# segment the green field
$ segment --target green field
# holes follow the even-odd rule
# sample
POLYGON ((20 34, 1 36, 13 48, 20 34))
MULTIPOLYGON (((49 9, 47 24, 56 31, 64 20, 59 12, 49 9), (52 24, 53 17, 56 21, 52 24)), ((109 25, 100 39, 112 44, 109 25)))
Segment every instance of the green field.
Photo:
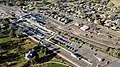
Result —
POLYGON ((11 41, 12 38, 8 37, 4 38, 0 38, 0 43, 4 43, 10 41, 11 41))
POLYGON ((59 64, 51 63, 47 64, 48 66, 46 67, 67 67, 67 66, 59 64))
POLYGON ((38 67, 69 67, 61 64, 52 63, 49 63, 41 65, 38 67))

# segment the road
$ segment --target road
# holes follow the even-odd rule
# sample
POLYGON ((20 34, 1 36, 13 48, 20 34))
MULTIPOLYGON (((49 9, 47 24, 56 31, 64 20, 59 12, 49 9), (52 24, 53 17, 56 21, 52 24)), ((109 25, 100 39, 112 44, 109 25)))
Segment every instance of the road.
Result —
MULTIPOLYGON (((81 30, 76 28, 74 25, 68 26, 68 28, 66 26, 68 25, 61 25, 57 24, 60 23, 51 18, 47 18, 47 20, 49 23, 48 23, 50 26, 50 23, 52 27, 53 25, 53 28, 59 31, 64 31, 70 33, 74 34, 73 35, 78 37, 82 40, 89 43, 90 44, 94 45, 95 46, 102 47, 104 50, 108 47, 117 47, 120 45, 115 44, 112 40, 100 37, 99 35, 99 37, 95 35, 93 35, 92 34, 93 38, 91 38, 84 35, 89 33, 87 32, 81 31, 81 30), (71 29, 70 31, 69 29, 70 27, 71 29)), ((73 21, 73 23, 74 23, 74 22, 73 21)), ((91 35, 90 35, 90 36, 91 36, 91 35)))
MULTIPOLYGON (((51 44, 50 45, 54 47, 52 48, 56 48, 60 47, 61 49, 60 48, 60 53, 58 53, 58 55, 66 60, 71 63, 75 65, 74 67, 88 67, 89 66, 90 67, 90 64, 86 62, 88 61, 83 60, 85 59, 79 60, 74 57, 70 55, 73 54, 69 51, 56 44, 55 45, 51 44)), ((96 45, 98 46, 99 45, 103 45, 103 42, 102 44, 99 42, 88 38, 83 36, 79 36, 81 35, 79 33, 77 36, 81 37, 80 38, 86 42, 90 42, 88 43, 96 45)), ((71 32, 66 29, 65 30, 65 26, 64 28, 63 26, 59 24, 60 25, 56 24, 59 23, 57 21, 53 21, 52 19, 48 19, 51 21, 47 21, 49 22, 56 26, 56 29, 60 30, 58 31, 62 31, 71 32)), ((37 42, 39 42, 39 41, 35 39, 31 36, 28 37, 31 38, 33 40, 37 42)), ((44 47, 45 45, 46 44, 41 42, 41 43, 44 47)), ((70 33, 72 33, 76 36, 76 34, 72 32, 70 33)), ((44 42, 49 42, 47 41, 51 42, 49 40, 44 42)), ((10 11, 4 10, 8 12, 10 11)), ((50 47, 49 49, 51 49, 50 47)), ((8 10, 9 10, 9 9, 8 8, 8 10)))
MULTIPOLYGON (((57 27, 61 27, 61 29, 71 33, 70 32, 78 36, 83 36, 82 38, 84 37, 84 39, 87 39, 88 40, 88 39, 91 39, 89 41, 91 40, 91 41, 97 42, 98 43, 101 44, 101 45, 97 45, 97 46, 101 46, 102 47, 101 45, 104 45, 109 47, 119 47, 120 46, 120 43, 117 44, 114 43, 118 41, 115 40, 107 38, 106 36, 100 36, 95 34, 89 34, 89 36, 93 36, 93 38, 88 38, 88 37, 84 36, 85 34, 88 34, 89 32, 82 31, 77 27, 75 28, 75 24, 74 27, 71 25, 70 27, 69 24, 68 25, 60 25, 58 21, 55 21, 55 19, 52 18, 49 18, 52 22, 53 23, 53 26, 55 24, 55 26, 57 26, 57 27), (74 30, 69 30, 67 28, 70 28, 74 30), (55 23, 56 23, 56 24, 55 23), (57 25, 58 24, 58 25, 57 25), (63 29, 62 28, 63 28, 63 29)), ((72 16, 65 13, 63 13, 59 11, 59 14, 64 15, 73 19, 74 19, 72 23, 70 23, 70 24, 73 24, 73 23, 80 23, 80 24, 83 23, 87 25, 90 22, 87 21, 79 18, 76 18, 77 17, 72 16)), ((108 34, 113 35, 119 37, 119 32, 114 32, 114 31, 111 31, 109 30, 110 33, 108 34)), ((103 31, 103 33, 107 32, 108 30, 103 31)), ((56 11, 56 10, 51 10, 51 11, 56 11)), ((87 41, 85 40, 85 41, 87 41)), ((105 28, 104 28, 105 29, 105 28)))
MULTIPOLYGON (((64 48, 63 48, 60 46, 56 44, 52 45, 54 44, 51 44, 53 42, 49 41, 52 37, 56 36, 56 34, 52 34, 54 35, 52 36, 48 39, 43 40, 45 41, 39 42, 41 41, 37 40, 32 36, 28 36, 29 38, 39 43, 40 42, 42 44, 40 45, 46 46, 46 44, 48 44, 52 46, 54 48, 59 48, 60 47, 62 49, 58 50, 61 52, 56 54, 58 54, 58 55, 72 64, 76 66, 73 67, 83 67, 81 66, 86 67, 87 63, 86 63, 82 60, 77 60, 75 57, 71 56, 72 53, 64 48), (51 42, 51 43, 47 43, 50 42, 51 42)), ((52 50, 51 46, 50 48, 49 46, 48 49, 52 50)))
MULTIPOLYGON (((84 60, 79 60, 72 56, 71 57, 71 52, 70 52, 63 48, 57 45, 58 44, 54 45, 50 44, 53 48, 59 48, 60 47, 62 49, 58 50, 61 52, 56 54, 58 55, 72 64, 76 66, 73 67, 87 67, 88 64, 83 61, 84 60)), ((45 46, 45 45, 48 41, 43 41, 45 42, 41 42, 40 41, 41 45, 45 46)), ((38 41, 31 36, 28 37, 37 42, 40 42, 38 41)), ((51 49, 51 47, 46 47, 49 49, 51 49)), ((49 42, 50 42, 51 41, 49 41, 49 42)))
MULTIPOLYGON (((105 48, 107 47, 104 45, 108 45, 109 44, 105 44, 99 41, 97 41, 91 38, 89 38, 79 34, 76 34, 76 32, 73 32, 75 29, 72 31, 68 30, 69 29, 63 28, 65 27, 57 24, 59 22, 56 22, 53 20, 49 18, 48 21, 49 19, 49 24, 53 24, 53 26, 56 26, 54 28, 59 31, 63 31, 66 32, 74 34, 73 35, 78 37, 82 40, 90 44, 92 44, 96 46, 100 46, 101 48, 101 46, 105 48)), ((79 29, 77 32, 79 31, 80 33, 79 29)), ((71 27, 72 29, 72 26, 71 27)))
MULTIPOLYGON (((60 51, 60 53, 57 53, 60 57, 64 58, 66 60, 72 64, 75 65, 74 67, 92 67, 92 66, 96 67, 97 64, 95 61, 98 61, 98 60, 94 60, 95 63, 93 63, 92 65, 87 61, 83 59, 79 60, 76 58, 72 56, 71 56, 72 53, 64 48, 56 44, 49 44, 54 47, 53 48, 59 48, 59 47, 62 48, 59 50, 60 51)), ((51 42, 52 43, 51 41, 49 41, 51 38, 57 35, 54 34, 52 37, 50 37, 50 39, 46 40, 45 41, 41 42, 42 45, 45 46, 46 43, 48 42, 51 42)), ((32 40, 35 40, 36 42, 40 42, 32 37, 32 36, 29 36, 29 38, 31 38, 32 40)), ((91 42, 91 40, 90 41, 87 39, 86 41, 88 41, 95 44, 97 44, 96 42, 91 42)), ((59 31, 63 31, 63 30, 59 30, 59 31)), ((50 47, 47 48, 52 49, 50 47)), ((83 39, 86 40, 83 38, 83 39)), ((99 44, 99 43, 98 44, 99 44)))
MULTIPOLYGON (((82 63, 82 66, 87 67, 85 66, 86 64, 83 65, 83 63, 79 62, 80 61, 75 58, 70 55, 72 54, 67 51, 63 49, 60 49, 60 53, 58 53, 58 55, 72 64, 76 66, 73 67, 81 67, 81 65, 82 63)), ((10 14, 10 12, 15 11, 17 10, 15 9, 14 9, 1 5, 0 4, 0 9, 4 11, 5 13, 10 14)), ((29 36, 28 36, 28 37, 37 42, 40 42, 37 40, 33 38, 35 37, 29 36)), ((54 47, 52 48, 57 48, 59 46, 55 45, 50 45, 54 47)), ((45 46, 44 43, 41 42, 43 46, 45 46)), ((49 49, 51 49, 50 47, 49 49)))

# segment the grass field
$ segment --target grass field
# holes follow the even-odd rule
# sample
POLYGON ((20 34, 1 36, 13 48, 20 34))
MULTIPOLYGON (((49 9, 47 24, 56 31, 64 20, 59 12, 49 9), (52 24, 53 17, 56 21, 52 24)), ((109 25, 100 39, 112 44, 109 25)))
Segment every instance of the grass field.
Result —
POLYGON ((46 67, 68 67, 60 64, 50 63, 46 65, 48 66, 46 67))
POLYGON ((4 43, 12 40, 12 38, 8 37, 4 38, 0 38, 0 43, 4 43))
MULTIPOLYGON (((28 59, 27 61, 25 58, 25 56, 26 52, 30 51, 28 50, 38 45, 39 44, 35 42, 30 39, 28 39, 22 40, 18 38, 12 38, 8 37, 4 38, 0 38, 0 44, 5 45, 5 44, 9 45, 13 45, 9 47, 13 47, 14 45, 14 48, 8 50, 8 52, 3 55, 7 56, 7 54, 16 53, 18 53, 19 57, 19 58, 16 59, 18 60, 13 60, 9 62, 7 63, 9 64, 4 65, 2 62, 2 64, 0 63, 2 65, 3 64, 3 66, 5 66, 9 65, 11 67, 11 66, 16 67, 20 67, 26 65, 26 64, 31 63, 31 61, 34 61, 35 61, 34 58, 31 60, 30 61, 30 63, 28 59)), ((37 67, 66 67, 69 65, 64 62, 63 61, 63 60, 55 58, 54 58, 49 61, 43 64, 39 64, 39 66, 37 67)), ((40 56, 41 57, 45 56, 46 54, 44 50, 44 48, 40 48, 40 51, 38 53, 40 56)))
POLYGON ((24 41, 24 45, 25 43, 24 47, 25 51, 26 51, 32 48, 38 44, 34 42, 29 39, 28 39, 24 41))
POLYGON ((61 64, 53 63, 52 63, 49 63, 41 65, 38 67, 69 67, 61 64))

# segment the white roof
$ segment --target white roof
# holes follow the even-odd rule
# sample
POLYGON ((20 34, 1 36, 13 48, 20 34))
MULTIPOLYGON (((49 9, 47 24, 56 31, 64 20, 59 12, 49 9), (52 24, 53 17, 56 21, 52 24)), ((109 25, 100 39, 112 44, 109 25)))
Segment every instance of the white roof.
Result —
POLYGON ((88 27, 90 26, 84 25, 83 25, 80 29, 84 31, 85 31, 90 28, 88 27))

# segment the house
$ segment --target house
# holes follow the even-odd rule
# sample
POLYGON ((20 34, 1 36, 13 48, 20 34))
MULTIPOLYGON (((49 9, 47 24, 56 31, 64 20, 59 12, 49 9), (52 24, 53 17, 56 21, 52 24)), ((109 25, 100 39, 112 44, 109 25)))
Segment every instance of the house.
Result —
POLYGON ((73 21, 74 20, 70 18, 66 18, 65 24, 69 23, 73 21))
POLYGON ((115 15, 114 20, 119 20, 120 18, 120 16, 116 16, 115 15))
POLYGON ((91 11, 91 10, 86 13, 89 15, 96 13, 94 12, 96 11, 91 11))
POLYGON ((96 24, 99 24, 101 22, 98 20, 94 20, 95 25, 96 24))
POLYGON ((79 23, 75 23, 74 25, 79 26, 79 23))
POLYGON ((116 30, 118 27, 117 23, 113 22, 115 23, 111 23, 111 29, 116 30))
POLYGON ((61 20, 61 22, 65 22, 65 18, 61 18, 60 22, 61 20))
POLYGON ((31 49, 27 54, 26 52, 25 59, 29 60, 31 60, 29 59, 34 57, 34 49, 31 49))
POLYGON ((89 26, 85 25, 83 25, 80 29, 84 31, 89 30, 91 28, 89 26))
POLYGON ((111 20, 107 20, 104 22, 105 26, 110 26, 110 25, 112 21, 111 20))

